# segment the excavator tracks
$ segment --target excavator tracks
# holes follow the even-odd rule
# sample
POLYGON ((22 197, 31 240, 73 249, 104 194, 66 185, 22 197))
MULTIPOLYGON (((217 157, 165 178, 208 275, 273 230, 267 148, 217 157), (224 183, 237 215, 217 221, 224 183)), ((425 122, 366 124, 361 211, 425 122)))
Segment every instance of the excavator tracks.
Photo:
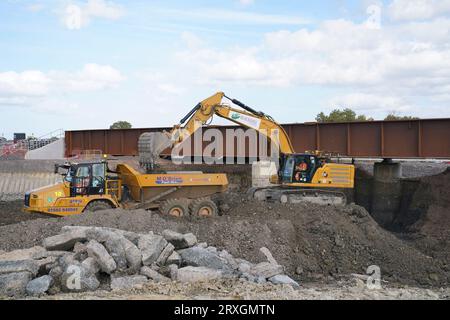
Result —
POLYGON ((301 189, 286 188, 278 186, 276 187, 269 187, 251 188, 248 192, 250 198, 262 201, 288 203, 312 203, 320 205, 343 205, 347 204, 347 197, 343 192, 330 190, 316 189, 309 189, 305 188, 301 189))

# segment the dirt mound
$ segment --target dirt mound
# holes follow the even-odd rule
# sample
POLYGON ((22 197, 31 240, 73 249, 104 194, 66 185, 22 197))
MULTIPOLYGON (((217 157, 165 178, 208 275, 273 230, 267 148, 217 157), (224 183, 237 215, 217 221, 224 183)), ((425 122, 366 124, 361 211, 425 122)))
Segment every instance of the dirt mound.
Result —
POLYGON ((40 243, 43 238, 57 234, 63 225, 78 225, 110 227, 138 232, 153 231, 157 233, 167 228, 181 232, 193 232, 200 240, 227 250, 233 255, 242 257, 253 262, 259 262, 265 259, 258 249, 264 246, 269 248, 278 262, 287 267, 287 273, 297 280, 324 280, 344 274, 355 273, 365 273, 369 265, 378 265, 381 269, 383 279, 388 281, 423 285, 440 285, 448 283, 449 275, 440 261, 426 256, 416 249, 378 226, 364 208, 354 205, 340 208, 309 205, 293 205, 271 204, 247 200, 240 195, 235 195, 229 198, 232 208, 225 216, 209 219, 193 217, 178 219, 142 210, 128 211, 118 209, 103 211, 56 219, 38 219, 0 227, 0 249, 7 250, 30 247, 40 243))
POLYGON ((23 205, 23 200, 18 200, 16 201, 0 201, 0 226, 18 223, 24 221, 33 220, 48 217, 43 215, 35 214, 26 214, 21 212, 23 205))

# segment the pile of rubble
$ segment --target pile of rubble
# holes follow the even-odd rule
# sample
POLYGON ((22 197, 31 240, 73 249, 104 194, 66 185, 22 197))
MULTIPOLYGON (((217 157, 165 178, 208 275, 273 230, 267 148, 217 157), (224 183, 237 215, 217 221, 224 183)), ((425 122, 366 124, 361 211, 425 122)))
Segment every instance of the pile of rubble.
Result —
POLYGON ((183 234, 168 230, 164 230, 161 235, 150 233, 136 233, 117 229, 100 227, 64 226, 60 234, 44 239, 42 245, 0 254, 0 296, 38 296, 44 294, 57 294, 61 292, 79 292, 101 290, 121 290, 142 286, 149 282, 166 282, 170 281, 193 282, 227 278, 258 283, 288 284, 297 289, 299 284, 284 274, 284 268, 277 263, 267 248, 261 248, 261 252, 267 257, 267 261, 255 264, 242 259, 235 258, 225 250, 220 250, 205 243, 198 243, 196 236, 191 233, 183 234))

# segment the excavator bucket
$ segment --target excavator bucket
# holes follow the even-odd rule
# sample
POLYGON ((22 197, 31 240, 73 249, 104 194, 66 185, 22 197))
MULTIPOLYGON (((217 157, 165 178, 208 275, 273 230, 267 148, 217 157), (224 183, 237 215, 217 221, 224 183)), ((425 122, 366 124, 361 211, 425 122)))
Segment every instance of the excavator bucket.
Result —
POLYGON ((168 134, 164 132, 151 132, 147 133, 143 133, 139 138, 138 143, 139 158, 140 166, 149 172, 155 170, 160 155, 165 149, 170 148, 173 144, 168 134))

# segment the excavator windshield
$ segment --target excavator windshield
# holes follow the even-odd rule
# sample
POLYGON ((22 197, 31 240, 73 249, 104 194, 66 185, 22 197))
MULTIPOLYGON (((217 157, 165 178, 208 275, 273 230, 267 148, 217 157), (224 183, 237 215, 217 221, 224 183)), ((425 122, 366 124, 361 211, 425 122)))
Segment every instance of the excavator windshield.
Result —
POLYGON ((286 155, 284 159, 284 166, 282 166, 283 169, 281 173, 282 177, 282 182, 287 183, 310 183, 317 169, 321 164, 315 155, 305 154, 292 154, 290 155, 286 155))

